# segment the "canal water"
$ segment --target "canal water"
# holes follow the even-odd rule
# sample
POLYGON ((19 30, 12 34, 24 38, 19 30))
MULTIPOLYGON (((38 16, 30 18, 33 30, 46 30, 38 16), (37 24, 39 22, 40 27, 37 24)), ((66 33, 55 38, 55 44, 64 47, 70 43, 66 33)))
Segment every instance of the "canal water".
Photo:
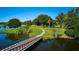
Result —
POLYGON ((0 30, 14 30, 16 28, 9 28, 5 27, 7 28, 3 27, 0 27, 0 30))
MULTIPOLYGON (((26 50, 27 51, 79 51, 79 39, 70 40, 66 39, 51 39, 45 40, 41 39, 41 40, 26 50)), ((6 47, 15 43, 19 42, 21 40, 16 39, 18 40, 14 39, 18 36, 14 37, 13 36, 15 35, 2 34, 0 34, 0 49, 2 49, 6 47)))
POLYGON ((28 38, 24 35, 20 35, 12 34, 6 34, 0 33, 0 50, 11 45, 21 41, 25 39, 26 39, 28 38))
POLYGON ((13 41, 7 38, 9 36, 6 34, 0 34, 0 49, 5 48, 5 47, 15 43, 15 41, 13 41))
MULTIPOLYGON (((16 43, 27 38, 26 35, 23 35, 11 34, 0 33, 0 50, 11 45, 16 43)), ((2 27, 1 29, 0 27, 0 30, 13 30, 15 28, 6 28, 2 27)))
POLYGON ((46 40, 41 40, 26 50, 27 51, 79 51, 79 39, 72 40, 66 39, 47 39, 49 40, 44 41, 46 40))

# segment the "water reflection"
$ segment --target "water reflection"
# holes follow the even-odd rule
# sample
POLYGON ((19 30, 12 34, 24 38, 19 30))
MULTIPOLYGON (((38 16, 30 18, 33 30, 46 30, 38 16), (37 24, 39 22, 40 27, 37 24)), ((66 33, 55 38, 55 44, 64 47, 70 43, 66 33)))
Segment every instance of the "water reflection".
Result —
POLYGON ((7 39, 6 39, 8 35, 6 34, 0 34, 0 49, 6 48, 5 47, 15 43, 14 41, 7 39))
POLYGON ((52 44, 53 51, 54 50, 62 50, 60 51, 64 50, 68 50, 71 51, 75 50, 79 50, 79 46, 78 48, 79 43, 78 42, 79 40, 75 40, 77 39, 73 40, 63 39, 58 39, 54 40, 54 42, 52 44))
POLYGON ((21 34, 23 35, 19 34, 8 34, 7 39, 15 41, 25 39, 23 38, 28 38, 30 36, 23 34, 25 35, 21 34))
POLYGON ((39 42, 32 46, 33 47, 35 48, 26 49, 29 51, 79 51, 79 39, 72 40, 66 39, 52 39, 50 40, 45 40, 47 41, 41 40, 41 42, 39 42))
POLYGON ((6 34, 0 33, 0 50, 6 47, 16 43, 23 40, 28 38, 28 35, 22 35, 18 34, 20 35, 16 34, 6 34))

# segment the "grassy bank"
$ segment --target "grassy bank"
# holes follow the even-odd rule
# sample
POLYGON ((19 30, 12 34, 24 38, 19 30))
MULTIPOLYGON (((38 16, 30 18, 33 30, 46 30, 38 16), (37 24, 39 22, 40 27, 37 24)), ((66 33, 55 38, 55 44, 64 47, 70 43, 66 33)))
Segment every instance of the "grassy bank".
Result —
POLYGON ((26 33, 28 32, 29 27, 25 25, 26 26, 22 26, 14 29, 2 30, 0 30, 0 33, 13 34, 15 34, 26 33))
POLYGON ((65 36, 65 32, 64 34, 65 30, 66 29, 56 28, 49 28, 48 27, 44 28, 44 29, 46 33, 43 35, 43 39, 46 40, 55 38, 54 37, 55 32, 57 35, 65 36))
POLYGON ((0 33, 4 33, 11 34, 16 34, 17 32, 17 30, 0 30, 0 33))
POLYGON ((44 40, 53 39, 55 37, 53 36, 56 32, 58 35, 66 36, 65 35, 64 31, 65 33, 65 29, 61 28, 52 28, 40 26, 38 26, 33 25, 29 28, 31 29, 29 35, 29 37, 33 37, 40 34, 41 32, 42 34, 41 28, 45 30, 45 35, 44 33, 43 38, 44 40))
POLYGON ((45 31, 45 35, 44 33, 43 38, 45 40, 54 38, 53 37, 53 35, 52 28, 43 28, 45 31))
POLYGON ((33 25, 31 26, 30 27, 29 37, 33 37, 42 33, 42 31, 40 27, 33 25))
MULTIPOLYGON (((29 37, 33 37, 38 35, 42 33, 42 32, 41 28, 45 30, 45 35, 44 33, 43 37, 44 40, 53 39, 54 37, 55 32, 56 34, 61 36, 65 36, 65 32, 64 34, 65 30, 66 29, 60 28, 52 28, 40 26, 31 25, 29 29, 29 36, 29 37)), ((12 34, 16 34, 18 32, 24 31, 22 32, 27 32, 28 30, 24 29, 26 28, 22 29, 24 28, 18 28, 20 29, 10 30, 1 30, 0 33, 5 33, 12 34), (18 31, 18 30, 19 30, 20 31, 18 31)))
POLYGON ((27 32, 25 33, 29 32, 29 37, 33 37, 42 33, 42 31, 40 27, 33 25, 31 25, 29 29, 25 27, 26 28, 22 27, 16 29, 10 30, 0 30, 0 33, 4 33, 11 34, 18 34, 20 32, 25 32, 23 33, 27 32), (28 30, 29 30, 29 31, 28 32, 28 30))

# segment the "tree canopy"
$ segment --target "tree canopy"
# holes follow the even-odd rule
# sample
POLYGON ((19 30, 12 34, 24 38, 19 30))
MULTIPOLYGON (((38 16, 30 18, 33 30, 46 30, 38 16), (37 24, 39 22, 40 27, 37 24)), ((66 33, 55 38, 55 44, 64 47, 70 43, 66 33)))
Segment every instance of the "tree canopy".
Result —
POLYGON ((26 25, 32 25, 32 21, 30 20, 26 21, 24 21, 23 24, 26 25))
POLYGON ((46 25, 49 19, 52 21, 52 18, 50 16, 41 14, 42 15, 40 15, 36 18, 33 20, 33 23, 42 25, 46 25))
POLYGON ((60 24, 60 28, 62 28, 64 24, 65 14, 64 13, 60 13, 56 18, 56 22, 57 22, 59 26, 60 24))
POLYGON ((11 28, 16 28, 22 25, 21 24, 21 23, 19 19, 13 18, 14 19, 10 19, 8 22, 8 26, 11 28))
POLYGON ((66 28, 66 34, 70 36, 77 37, 79 37, 79 8, 76 8, 76 9, 69 11, 67 15, 68 16, 65 22, 66 28))

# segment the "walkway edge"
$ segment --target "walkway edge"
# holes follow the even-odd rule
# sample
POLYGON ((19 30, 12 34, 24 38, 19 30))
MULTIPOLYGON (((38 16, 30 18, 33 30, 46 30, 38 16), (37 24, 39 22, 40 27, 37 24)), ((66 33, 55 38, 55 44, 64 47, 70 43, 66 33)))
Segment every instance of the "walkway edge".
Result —
MULTIPOLYGON (((2 51, 11 51, 13 49, 14 49, 13 51, 16 50, 17 51, 16 49, 13 48, 18 48, 17 47, 27 43, 29 42, 32 43, 30 41, 34 40, 34 38, 37 42, 41 36, 42 37, 45 33, 45 30, 41 28, 42 32, 42 33, 34 37, 30 38, 29 38, 26 40, 24 40, 15 44, 12 45, 1 50, 2 51), (38 37, 38 40, 35 39, 37 39, 38 37)), ((18 50, 19 52, 21 49, 18 50)), ((34 44, 34 43, 33 42, 33 44, 34 44)), ((29 44, 29 46, 30 46, 30 45, 29 44)), ((24 49, 22 49, 22 50, 23 50, 24 49)))

